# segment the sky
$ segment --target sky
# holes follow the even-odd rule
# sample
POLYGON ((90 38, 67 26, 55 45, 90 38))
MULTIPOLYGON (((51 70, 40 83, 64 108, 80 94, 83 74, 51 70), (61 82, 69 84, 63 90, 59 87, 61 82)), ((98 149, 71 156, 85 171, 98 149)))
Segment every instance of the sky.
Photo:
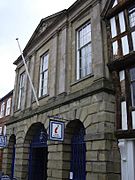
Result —
POLYGON ((46 17, 52 14, 67 8, 73 4, 76 0, 0 0, 0 54, 0 99, 4 96, 14 88, 15 72, 15 70, 16 66, 12 64, 19 56, 20 54, 16 39, 17 38, 19 38, 19 42, 22 50, 23 50, 30 38, 34 31, 38 25, 41 19, 46 17))

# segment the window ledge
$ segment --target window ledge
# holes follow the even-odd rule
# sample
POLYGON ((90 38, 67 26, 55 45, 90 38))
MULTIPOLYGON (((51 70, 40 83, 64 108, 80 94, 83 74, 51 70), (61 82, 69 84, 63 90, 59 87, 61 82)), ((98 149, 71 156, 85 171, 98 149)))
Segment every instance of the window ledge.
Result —
MULTIPOLYGON (((45 98, 49 96, 49 94, 46 94, 46 95, 39 97, 38 99, 40 102, 40 100, 45 98)), ((35 102, 34 100, 33 102, 35 102)))
POLYGON ((72 85, 70 85, 71 87, 86 80, 87 79, 88 79, 94 76, 95 75, 92 74, 88 75, 70 84, 72 85))

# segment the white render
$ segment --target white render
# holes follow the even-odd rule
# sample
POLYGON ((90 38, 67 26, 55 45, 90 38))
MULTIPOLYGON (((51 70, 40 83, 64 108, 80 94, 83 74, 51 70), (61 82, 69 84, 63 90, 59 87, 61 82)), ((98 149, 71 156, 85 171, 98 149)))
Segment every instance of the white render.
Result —
POLYGON ((135 154, 134 149, 135 151, 135 142, 134 140, 126 139, 120 139, 118 145, 120 149, 121 161, 121 172, 122 176, 121 179, 124 180, 135 180, 135 172, 134 168, 135 164, 135 154))

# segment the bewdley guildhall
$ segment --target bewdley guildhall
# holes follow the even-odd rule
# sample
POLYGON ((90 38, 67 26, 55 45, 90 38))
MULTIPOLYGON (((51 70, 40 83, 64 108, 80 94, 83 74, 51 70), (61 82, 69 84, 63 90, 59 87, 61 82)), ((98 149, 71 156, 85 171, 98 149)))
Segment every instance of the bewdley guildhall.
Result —
POLYGON ((6 123, 7 146, 3 150, 2 172, 20 180, 66 180, 70 179, 79 180, 135 180, 135 101, 135 0, 78 0, 67 9, 56 13, 41 20, 39 24, 23 50, 23 54, 35 92, 39 105, 37 104, 21 55, 15 60, 14 65, 16 65, 16 75, 13 94, 11 117, 6 123))

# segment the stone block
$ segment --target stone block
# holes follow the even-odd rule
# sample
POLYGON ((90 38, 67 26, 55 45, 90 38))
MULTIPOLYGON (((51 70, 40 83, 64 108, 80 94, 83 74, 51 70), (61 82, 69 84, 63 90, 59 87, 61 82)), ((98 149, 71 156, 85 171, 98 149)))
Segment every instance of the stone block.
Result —
POLYGON ((48 147, 48 151, 51 152, 56 152, 58 149, 58 145, 49 145, 48 147))
POLYGON ((86 171, 88 172, 92 172, 92 163, 90 162, 86 162, 86 171))
POLYGON ((115 104, 113 103, 102 101, 104 102, 100 103, 100 108, 99 109, 100 111, 104 111, 113 112, 114 114, 115 110, 115 104))
POLYGON ((91 142, 86 142, 86 150, 89 151, 87 150, 92 150, 92 142, 90 141, 91 142))
POLYGON ((87 173, 86 176, 86 180, 100 180, 98 178, 98 174, 94 173, 87 173))
POLYGON ((85 116, 86 117, 84 121, 84 127, 86 128, 91 125, 92 121, 92 117, 93 119, 92 115, 88 115, 88 117, 86 113, 85 116))
POLYGON ((99 108, 100 104, 98 103, 93 103, 95 104, 90 104, 92 105, 88 106, 88 114, 93 114, 98 112, 99 110, 99 108))
POLYGON ((92 144, 92 150, 105 150, 106 148, 106 141, 104 140, 100 141, 93 141, 92 144))
POLYGON ((99 174, 98 176, 99 180, 109 180, 107 176, 107 174, 99 174))
POLYGON ((95 103, 99 102, 103 100, 103 93, 100 93, 93 95, 91 101, 92 104, 95 103))
POLYGON ((107 167, 106 162, 92 162, 92 172, 101 173, 106 173, 107 171, 107 167))
POLYGON ((96 124, 91 124, 91 125, 87 127, 86 132, 86 134, 91 134, 89 133, 93 134, 96 134, 98 131, 99 126, 98 123, 96 124))
POLYGON ((98 159, 98 151, 87 151, 86 153, 86 157, 87 161, 97 161, 98 159))

